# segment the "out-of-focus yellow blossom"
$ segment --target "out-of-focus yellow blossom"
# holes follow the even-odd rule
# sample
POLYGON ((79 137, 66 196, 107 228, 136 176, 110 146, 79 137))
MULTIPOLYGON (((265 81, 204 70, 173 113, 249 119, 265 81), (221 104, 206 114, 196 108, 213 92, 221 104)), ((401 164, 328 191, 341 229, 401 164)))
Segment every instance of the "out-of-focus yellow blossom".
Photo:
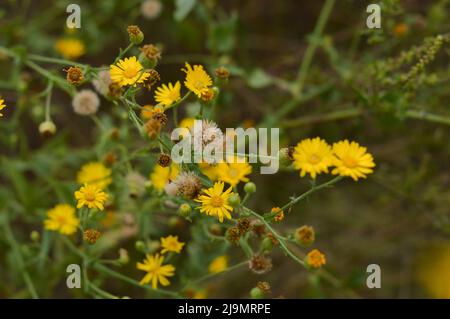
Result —
POLYGON ((177 165, 173 163, 170 166, 166 167, 162 167, 159 165, 155 165, 153 171, 150 176, 150 179, 154 188, 159 191, 162 191, 167 183, 174 180, 178 175, 180 170, 178 165, 177 165))
POLYGON ((224 255, 220 256, 219 256, 212 260, 210 264, 209 263, 208 271, 211 273, 219 273, 225 271, 228 267, 228 256, 224 255))
POLYGON ((168 236, 160 239, 161 243, 162 251, 161 249, 161 254, 165 254, 167 252, 171 252, 180 253, 185 243, 181 242, 178 241, 178 236, 174 236, 170 235, 168 236))
POLYGON ((47 218, 44 222, 44 225, 47 230, 56 231, 64 235, 70 235, 76 232, 78 226, 80 222, 76 216, 74 207, 68 204, 58 204, 47 212, 47 218))
POLYGON ((63 57, 67 59, 74 60, 85 54, 85 46, 83 42, 81 40, 73 38, 63 38, 65 39, 60 39, 56 41, 55 46, 56 51, 58 51, 63 57))
POLYGON ((77 182, 81 184, 88 184, 93 185, 99 188, 104 189, 109 185, 110 185, 112 181, 111 176, 111 169, 107 168, 105 165, 100 162, 89 162, 81 167, 77 175, 77 182))
POLYGON ((416 273, 416 277, 418 281, 429 295, 434 298, 441 298, 450 299, 450 244, 441 244, 430 248, 419 257, 418 265, 416 273))

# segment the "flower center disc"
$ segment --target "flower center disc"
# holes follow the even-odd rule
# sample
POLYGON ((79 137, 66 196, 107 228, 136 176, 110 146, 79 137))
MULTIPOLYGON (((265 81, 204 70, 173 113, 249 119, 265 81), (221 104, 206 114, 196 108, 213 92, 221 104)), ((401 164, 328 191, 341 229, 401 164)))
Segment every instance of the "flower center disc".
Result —
POLYGON ((221 207, 223 205, 224 201, 220 196, 212 196, 210 202, 213 207, 221 207))
POLYGON ((312 164, 318 164, 316 163, 320 162, 320 157, 315 154, 312 154, 309 158, 309 162, 312 164))
POLYGON ((350 168, 354 168, 356 167, 358 163, 357 162, 354 158, 350 157, 346 157, 342 159, 343 164, 347 167, 350 168))
POLYGON ((92 192, 87 192, 86 191, 85 196, 86 201, 90 201, 90 202, 95 200, 95 194, 92 192))
POLYGON ((124 70, 124 76, 128 78, 132 78, 136 76, 137 72, 136 70, 132 68, 127 68, 129 69, 124 70))

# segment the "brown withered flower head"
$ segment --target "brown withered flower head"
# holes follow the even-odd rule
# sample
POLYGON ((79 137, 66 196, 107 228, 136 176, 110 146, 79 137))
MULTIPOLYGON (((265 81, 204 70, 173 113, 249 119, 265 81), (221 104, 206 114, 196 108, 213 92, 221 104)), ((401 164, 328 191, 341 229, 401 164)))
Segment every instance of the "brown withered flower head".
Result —
POLYGON ((311 245, 315 240, 315 232, 313 227, 311 226, 304 225, 297 229, 296 230, 294 236, 297 241, 301 244, 307 246, 311 245))
POLYGON ((67 73, 66 78, 69 83, 73 85, 79 85, 84 79, 83 73, 81 69, 80 68, 75 66, 76 67, 70 67, 63 70, 67 73))
POLYGON ((273 235, 274 234, 270 232, 267 234, 267 238, 268 238, 273 242, 271 243, 275 246, 278 246, 279 244, 279 240, 273 235))
POLYGON ((250 230, 251 226, 251 223, 249 218, 240 218, 237 223, 237 226, 236 226, 239 230, 241 235, 243 235, 250 230))
POLYGON ((167 121, 167 115, 162 112, 154 112, 152 116, 152 120, 153 119, 156 121, 163 127, 166 125, 167 121))
POLYGON ((251 223, 251 228, 254 234, 259 237, 263 236, 266 232, 266 228, 265 228, 264 224, 257 220, 252 220, 251 223))
POLYGON ((114 82, 112 82, 108 87, 108 97, 113 98, 118 98, 122 95, 123 91, 122 87, 118 84, 114 82))
POLYGON ((117 154, 111 151, 107 153, 106 153, 103 159, 104 163, 110 166, 114 165, 117 161, 118 157, 117 154))
POLYGON ((215 75, 220 79, 227 79, 229 77, 230 73, 228 69, 222 66, 220 67, 218 67, 215 71, 215 75))
POLYGON ((201 99, 205 102, 209 102, 213 100, 215 96, 215 93, 213 89, 209 89, 202 91, 201 95, 201 99))
POLYGON ((165 167, 169 166, 171 162, 171 158, 169 154, 163 153, 161 153, 159 157, 157 162, 161 167, 165 167))
POLYGON ((273 266, 271 258, 262 254, 258 254, 260 255, 254 255, 249 261, 249 269, 256 274, 264 274, 268 272, 272 269, 273 266))
POLYGON ((150 44, 146 44, 140 48, 140 50, 145 57, 146 59, 157 61, 161 59, 161 50, 156 45, 150 44))
POLYGON ((150 69, 146 71, 149 75, 146 79, 143 84, 143 86, 149 90, 153 87, 152 86, 156 84, 161 79, 160 76, 159 72, 154 69, 150 69))
POLYGON ((235 245, 238 245, 239 239, 240 241, 241 234, 240 230, 236 227, 231 227, 227 229, 225 236, 227 240, 231 243, 235 245))
POLYGON ((256 286, 261 290, 263 291, 263 293, 267 295, 271 293, 271 287, 269 283, 264 281, 259 281, 261 282, 258 282, 256 286))
POLYGON ((99 238, 101 234, 98 230, 92 229, 88 229, 84 231, 83 236, 84 241, 85 241, 92 245, 96 243, 99 238))

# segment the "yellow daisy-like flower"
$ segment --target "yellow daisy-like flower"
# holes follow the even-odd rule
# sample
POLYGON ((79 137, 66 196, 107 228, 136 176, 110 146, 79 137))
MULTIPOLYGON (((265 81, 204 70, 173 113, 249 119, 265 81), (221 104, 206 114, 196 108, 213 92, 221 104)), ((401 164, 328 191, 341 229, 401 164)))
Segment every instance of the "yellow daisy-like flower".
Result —
POLYGON ((222 272, 228 268, 228 256, 224 255, 216 257, 209 265, 208 270, 211 273, 217 273, 222 272))
POLYGON ((360 178, 366 178, 366 175, 373 173, 373 169, 375 166, 372 155, 368 153, 366 148, 361 146, 356 142, 350 142, 347 140, 334 143, 333 147, 334 155, 333 164, 337 167, 332 172, 332 174, 344 176, 349 176, 356 181, 360 178))
POLYGON ((176 102, 180 100, 181 96, 180 93, 181 85, 179 81, 177 81, 174 86, 171 82, 167 84, 169 85, 163 84, 155 90, 155 101, 164 106, 169 106, 176 102))
POLYGON ((129 85, 135 86, 139 83, 143 83, 150 75, 149 73, 144 71, 143 67, 134 55, 133 56, 129 58, 121 59, 114 65, 110 65, 110 76, 112 81, 116 83, 121 87, 129 85))
POLYGON ((293 164, 294 168, 300 170, 300 176, 303 177, 308 173, 310 174, 311 178, 315 179, 318 174, 323 173, 328 173, 328 167, 332 165, 332 150, 330 146, 323 140, 317 137, 313 139, 307 139, 303 140, 296 145, 293 156, 294 160, 293 164))
POLYGON ((107 168, 103 163, 99 162, 89 162, 81 167, 81 168, 77 174, 77 182, 81 184, 89 184, 94 186, 98 188, 105 189, 109 185, 110 185, 112 181, 111 176, 111 169, 107 168))
POLYGON ((150 176, 150 179, 154 188, 159 191, 162 191, 167 183, 174 180, 178 175, 180 171, 179 166, 173 163, 170 166, 166 167, 162 167, 158 165, 155 165, 154 169, 150 176))
POLYGON ((446 243, 447 244, 441 244, 429 246, 419 257, 416 272, 416 279, 430 296, 434 298, 441 298, 450 299, 450 244, 446 243))
POLYGON ((326 258, 324 254, 322 253, 317 249, 313 249, 312 251, 307 254, 306 259, 306 263, 311 267, 315 268, 319 268, 324 265, 326 264, 326 258))
POLYGON ((78 226, 80 222, 75 213, 75 209, 73 206, 66 204, 59 204, 46 212, 47 218, 44 222, 45 229, 53 231, 57 231, 64 235, 70 235, 76 232, 78 226))
POLYGON ((145 271, 147 273, 140 282, 141 286, 150 282, 151 282, 152 288, 157 289, 159 283, 164 286, 168 286, 170 283, 166 277, 174 276, 175 267, 171 264, 163 265, 164 257, 157 254, 154 255, 146 255, 146 257, 142 263, 138 262, 136 265, 137 269, 145 271))
POLYGON ((161 249, 161 254, 165 254, 167 252, 171 252, 180 253, 185 243, 181 242, 178 241, 178 236, 174 236, 170 235, 168 236, 160 239, 161 243, 162 251, 161 249))
POLYGON ((232 191, 232 187, 230 187, 225 191, 223 191, 224 187, 224 183, 220 181, 214 184, 213 187, 207 189, 202 191, 207 195, 201 195, 194 201, 200 202, 202 205, 196 208, 202 213, 206 213, 208 215, 217 217, 222 224, 224 217, 231 219, 231 215, 230 213, 233 209, 228 203, 228 199, 232 191))
POLYGON ((199 167, 202 173, 206 176, 212 181, 214 182, 214 181, 218 180, 218 165, 216 164, 217 165, 206 163, 198 163, 199 167))
POLYGON ((252 167, 247 162, 239 163, 237 158, 229 160, 229 163, 218 163, 217 168, 218 179, 225 182, 229 184, 233 187, 237 185, 240 182, 247 182, 250 180, 246 176, 252 173, 252 167))
MULTIPOLYGON (((0 111, 2 110, 7 106, 4 104, 4 100, 3 98, 2 100, 0 96, 0 111)), ((0 117, 1 117, 4 115, 0 112, 0 117)))
POLYGON ((85 54, 85 46, 84 44, 81 40, 77 39, 69 38, 65 38, 67 39, 59 39, 55 44, 55 49, 65 58, 70 60, 74 60, 85 54))
POLYGON ((96 208, 102 211, 104 208, 104 203, 109 196, 99 188, 93 185, 85 184, 77 191, 75 191, 74 195, 78 202, 77 207, 78 208, 85 206, 89 208, 96 208))
POLYGON ((213 84, 211 77, 207 74, 202 65, 195 65, 192 67, 189 63, 185 62, 185 68, 181 69, 182 71, 186 73, 186 78, 184 83, 186 87, 200 98, 201 98, 202 94, 203 93, 208 91, 210 86, 213 84))

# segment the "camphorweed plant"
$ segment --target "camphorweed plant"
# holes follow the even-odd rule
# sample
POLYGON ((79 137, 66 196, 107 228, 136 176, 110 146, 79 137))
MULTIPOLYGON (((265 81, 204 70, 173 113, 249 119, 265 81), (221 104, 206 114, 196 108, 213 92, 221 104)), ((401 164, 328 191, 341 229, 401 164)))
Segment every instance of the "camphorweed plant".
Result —
MULTIPOLYGON (((355 133, 354 138, 327 138, 334 134, 307 131, 305 127, 313 124, 360 117, 382 119, 387 115, 397 121, 412 118, 450 125, 448 118, 412 106, 425 86, 439 83, 440 75, 426 70, 446 47, 450 36, 444 33, 424 38, 423 43, 384 58, 350 64, 364 36, 370 44, 385 41, 386 35, 358 31, 354 36, 349 54, 344 58, 324 31, 337 1, 325 0, 296 73, 286 72, 286 77, 272 75, 260 69, 247 71, 230 58, 236 39, 234 32, 236 16, 221 11, 220 18, 214 19, 213 4, 206 2, 188 10, 178 7, 174 17, 181 21, 193 9, 211 29, 207 42, 212 56, 173 55, 167 57, 163 53, 164 43, 149 43, 153 33, 134 25, 127 26, 128 44, 110 59, 102 58, 101 45, 91 38, 99 30, 88 21, 88 35, 84 39, 71 29, 52 44, 57 57, 32 53, 41 48, 28 45, 14 45, 14 39, 0 44, 0 59, 10 66, 9 80, 0 83, 0 108, 5 154, 2 158, 0 179, 9 185, 1 190, 0 218, 2 247, 10 252, 3 258, 14 278, 4 289, 4 294, 33 298, 54 296, 56 291, 76 297, 117 298, 140 296, 160 298, 204 298, 217 292, 209 290, 207 282, 238 270, 262 276, 282 266, 272 255, 279 254, 295 263, 294 272, 307 274, 312 286, 319 289, 322 282, 348 297, 359 297, 354 287, 326 267, 330 264, 327 251, 315 241, 321 237, 311 225, 287 225, 298 204, 308 205, 312 194, 333 192, 345 179, 357 184, 371 175, 379 164, 355 133), (260 186, 255 165, 249 159, 256 154, 228 153, 225 162, 178 163, 171 158, 174 145, 192 137, 192 147, 225 146, 230 137, 216 123, 233 90, 242 90, 229 82, 231 77, 243 78, 253 90, 271 87, 279 91, 285 102, 261 118, 259 125, 249 119, 235 126, 282 128, 282 149, 272 151, 281 168, 280 174, 297 175, 301 182, 284 187, 284 201, 263 208, 257 203, 260 186), (292 118, 287 118, 313 99, 351 106, 292 118), (330 62, 332 76, 321 74, 312 62, 319 49, 330 62), (77 282, 76 274, 66 273, 67 265, 79 265, 81 289, 71 289, 70 282, 77 282), (89 50, 100 57, 95 64, 79 62, 89 50), (302 139, 287 139, 289 129, 301 129, 302 139), (32 130, 41 134, 42 145, 27 137, 32 130), (184 128, 184 135, 174 140, 170 134, 174 128, 184 128), (39 121, 37 128, 20 125, 30 119, 39 121), (193 132, 196 120, 203 125, 200 137, 193 132), (54 102, 69 97, 71 106, 54 102), (166 57, 168 64, 177 66, 170 71, 163 67, 166 57), (94 125, 94 134, 88 133, 94 125)), ((277 297, 271 291, 271 282, 255 279, 250 290, 235 295, 254 298, 277 297)), ((129 7, 140 8, 142 17, 153 19, 159 16, 158 0, 131 3, 129 7)), ((392 6, 386 19, 391 22, 401 9, 392 6)), ((395 25, 395 33, 404 33, 407 26, 395 25)), ((108 39, 98 34, 100 44, 108 39)), ((244 99, 259 99, 245 93, 244 99)), ((382 1, 385 6, 396 1, 382 1)))

